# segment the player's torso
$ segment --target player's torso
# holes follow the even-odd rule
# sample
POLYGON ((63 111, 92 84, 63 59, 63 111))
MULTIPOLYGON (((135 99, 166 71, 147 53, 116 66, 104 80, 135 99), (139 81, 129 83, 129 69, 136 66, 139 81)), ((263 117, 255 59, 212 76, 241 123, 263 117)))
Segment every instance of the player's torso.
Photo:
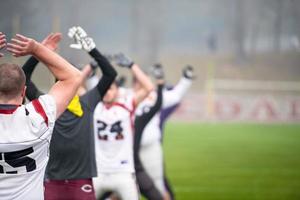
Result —
POLYGON ((107 106, 102 103, 99 103, 96 108, 94 114, 94 127, 95 141, 98 170, 98 172, 134 172, 133 159, 133 109, 132 98, 128 97, 129 98, 120 98, 117 103, 107 106))
POLYGON ((51 134, 54 124, 54 122, 47 126, 44 120, 34 109, 31 105, 25 106, 21 106, 15 110, 13 114, 5 114, 0 112, 0 128, 1 132, 0 137, 0 197, 4 199, 21 199, 25 197, 32 198, 42 197, 43 193, 42 182, 46 165, 48 160, 48 154, 49 142, 51 138, 51 134))
MULTIPOLYGON (((160 141, 161 136, 159 126, 159 113, 155 114, 153 118, 149 121, 144 129, 141 142, 141 146, 145 146, 150 145, 155 142, 160 141)), ((155 92, 152 92, 145 100, 140 103, 136 110, 135 114, 138 116, 139 116, 148 112, 149 112, 150 109, 155 103, 157 96, 155 92)))

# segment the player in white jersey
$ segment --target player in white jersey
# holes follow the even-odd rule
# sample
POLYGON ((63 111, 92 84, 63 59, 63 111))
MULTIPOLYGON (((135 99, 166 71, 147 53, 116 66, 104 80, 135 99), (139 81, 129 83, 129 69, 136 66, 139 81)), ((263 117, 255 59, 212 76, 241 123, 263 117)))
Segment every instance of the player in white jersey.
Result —
MULTIPOLYGON (((25 77, 24 73, 20 67, 14 64, 6 63, 0 65, 0 128, 1 132, 0 137, 0 200, 37 200, 44 199, 43 179, 48 159, 48 150, 55 119, 63 112, 74 95, 81 81, 81 73, 69 63, 43 45, 32 39, 17 34, 11 43, 7 44, 7 50, 17 57, 30 54, 42 61, 59 80, 56 84, 52 86, 48 94, 39 97, 26 105, 21 105, 25 95, 25 77)), ((56 39, 56 35, 50 34, 48 40, 56 39)))
MULTIPOLYGON (((168 192, 165 186, 164 181, 164 175, 163 152, 161 142, 160 117, 160 112, 158 112, 147 125, 144 130, 142 137, 140 151, 140 157, 143 164, 147 172, 154 182, 156 188, 160 191, 163 196, 168 196, 168 192)), ((189 70, 192 70, 191 67, 185 68, 182 77, 172 90, 163 89, 163 98, 162 109, 172 106, 179 103, 183 98, 187 91, 190 87, 192 83, 192 79, 187 77, 185 74, 189 68, 189 70)), ((139 115, 153 105, 156 99, 156 93, 152 92, 138 107, 135 112, 139 115)), ((154 75, 155 73, 155 68, 161 68, 160 64, 154 67, 154 75)), ((190 74, 193 71, 189 71, 190 74)))
POLYGON ((105 192, 109 190, 115 192, 124 200, 134 200, 138 199, 138 191, 135 179, 134 171, 133 148, 133 139, 134 129, 133 124, 135 108, 152 90, 154 86, 151 81, 138 66, 122 54, 119 54, 114 57, 115 62, 120 66, 130 68, 133 75, 142 86, 139 91, 131 94, 127 93, 119 93, 117 84, 113 84, 107 92, 103 99, 97 106, 94 113, 94 125, 96 157, 98 176, 94 181, 97 199, 105 192))

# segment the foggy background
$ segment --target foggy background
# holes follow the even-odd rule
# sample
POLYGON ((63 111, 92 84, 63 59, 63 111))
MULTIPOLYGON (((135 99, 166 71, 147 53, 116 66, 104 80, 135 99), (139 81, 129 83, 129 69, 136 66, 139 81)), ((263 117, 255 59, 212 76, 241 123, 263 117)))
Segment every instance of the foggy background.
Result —
MULTIPOLYGON (((239 99, 235 101, 246 103, 246 99, 256 99, 266 95, 271 97, 270 101, 274 101, 279 112, 285 109, 287 100, 294 102, 292 111, 283 111, 294 114, 294 118, 285 120, 300 121, 300 104, 299 100, 300 84, 300 1, 294 0, 161 0, 92 0, 88 1, 72 0, 65 1, 51 0, 0 0, 0 30, 10 38, 17 32, 41 41, 48 33, 57 31, 62 32, 64 37, 59 49, 60 54, 76 65, 81 66, 91 60, 87 53, 68 48, 72 42, 67 36, 68 29, 76 24, 82 26, 95 41, 98 49, 104 53, 110 53, 123 52, 129 56, 147 71, 155 63, 160 62, 165 68, 167 81, 173 85, 180 78, 182 68, 188 64, 193 65, 198 76, 188 94, 199 98, 203 101, 201 105, 197 102, 191 102, 182 112, 186 113, 194 107, 202 107, 191 118, 197 118, 203 112, 204 120, 210 119, 217 108, 216 100, 221 94, 222 101, 229 96, 239 99)), ((45 68, 39 67, 34 75, 33 80, 38 83, 40 87, 46 90, 53 80, 45 68)), ((5 61, 15 62, 22 65, 26 58, 14 58, 6 53, 5 61)), ((271 111, 267 107, 266 115, 270 115, 271 111)))

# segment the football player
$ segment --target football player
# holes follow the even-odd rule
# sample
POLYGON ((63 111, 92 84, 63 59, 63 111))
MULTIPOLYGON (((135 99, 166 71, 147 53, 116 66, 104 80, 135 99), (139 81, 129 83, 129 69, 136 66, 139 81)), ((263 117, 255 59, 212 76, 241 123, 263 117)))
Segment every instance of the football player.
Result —
POLYGON ((133 93, 120 93, 116 83, 112 84, 110 88, 105 95, 102 102, 99 103, 96 108, 94 114, 94 129, 98 177, 94 179, 97 198, 98 198, 106 191, 115 191, 122 199, 137 200, 139 196, 134 173, 133 143, 134 125, 134 115, 136 106, 153 90, 153 84, 146 74, 133 61, 121 54, 114 55, 114 60, 118 65, 129 69, 138 82, 140 82, 141 86, 140 90, 133 93))
POLYGON ((25 74, 19 66, 9 63, 0 64, 0 128, 1 132, 0 137, 0 195, 1 199, 12 199, 16 200, 33 199, 44 199, 44 189, 43 185, 44 175, 49 156, 49 146, 55 121, 65 110, 69 102, 75 94, 81 81, 81 73, 64 59, 40 43, 30 38, 17 34, 7 46, 7 50, 15 57, 23 56, 31 54, 43 62, 59 81, 55 83, 47 94, 41 96, 25 105, 21 105, 25 95, 25 74))
MULTIPOLYGON (((92 38, 88 37, 85 31, 80 27, 72 27, 69 32, 69 36, 74 39, 75 43, 71 46, 79 49, 83 49, 89 53, 97 62, 103 74, 97 85, 92 89, 81 96, 77 93, 68 106, 67 109, 56 122, 54 129, 54 134, 50 144, 50 159, 46 170, 45 191, 45 200, 58 200, 68 199, 77 200, 85 199, 94 200, 95 196, 92 181, 92 177, 97 176, 95 157, 94 139, 93 130, 93 112, 98 102, 101 101, 104 95, 116 77, 116 72, 104 56, 98 51, 92 38)), ((34 68, 38 61, 34 58, 30 58, 23 68, 29 79, 34 68)), ((40 93, 38 89, 32 83, 28 85, 28 93, 25 95, 30 99, 36 98, 40 93)), ((84 80, 89 75, 92 67, 88 66, 83 69, 82 75, 84 80)))

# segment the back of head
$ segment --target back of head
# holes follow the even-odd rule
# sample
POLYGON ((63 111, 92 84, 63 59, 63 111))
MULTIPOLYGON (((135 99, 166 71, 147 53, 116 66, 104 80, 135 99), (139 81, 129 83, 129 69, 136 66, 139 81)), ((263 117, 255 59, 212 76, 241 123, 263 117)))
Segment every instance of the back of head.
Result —
POLYGON ((26 79, 23 71, 18 65, 9 63, 3 63, 5 64, 0 64, 0 99, 6 101, 12 100, 20 95, 21 95, 23 88, 24 88, 26 79))

